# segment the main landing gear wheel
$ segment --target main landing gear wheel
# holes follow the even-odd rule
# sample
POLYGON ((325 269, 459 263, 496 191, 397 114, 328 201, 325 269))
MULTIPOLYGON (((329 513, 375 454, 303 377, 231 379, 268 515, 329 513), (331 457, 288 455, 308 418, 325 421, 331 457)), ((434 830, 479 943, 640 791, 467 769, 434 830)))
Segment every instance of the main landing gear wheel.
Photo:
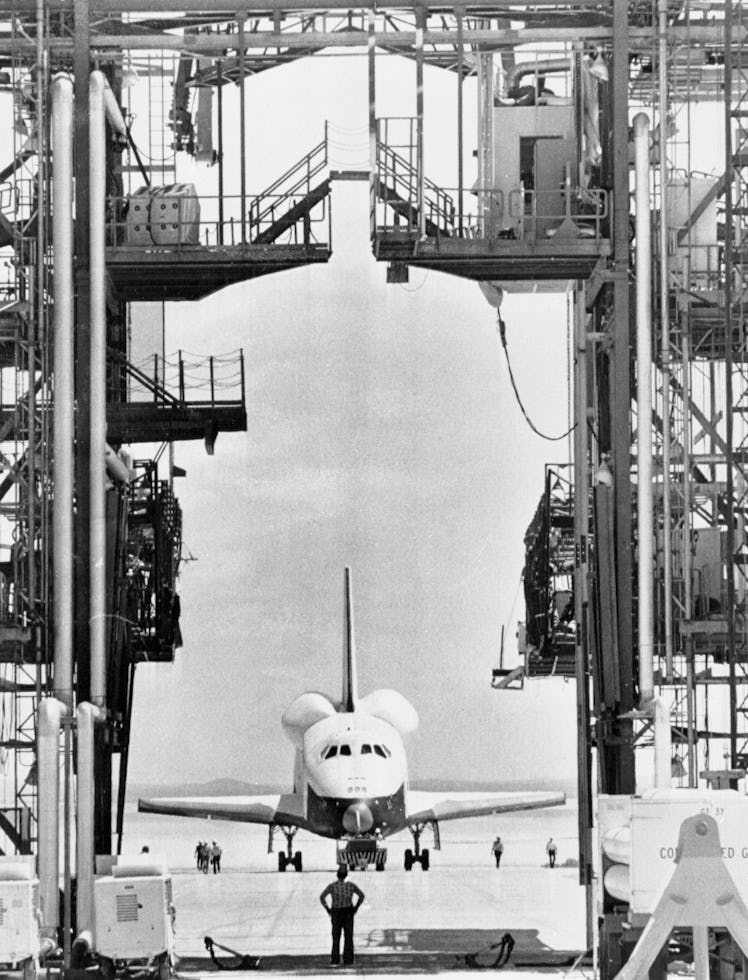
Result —
POLYGON ((279 872, 285 872, 287 863, 287 858, 285 852, 278 852, 278 868, 279 872))
POLYGON ((302 872, 302 852, 298 851, 294 854, 293 863, 294 867, 297 872, 302 872))
POLYGON ((413 864, 413 854, 411 849, 406 849, 404 853, 404 867, 405 871, 411 871, 413 864))
POLYGON ((421 854, 420 863, 421 861, 421 867, 423 871, 428 871, 430 866, 430 855, 428 849, 424 849, 421 854))

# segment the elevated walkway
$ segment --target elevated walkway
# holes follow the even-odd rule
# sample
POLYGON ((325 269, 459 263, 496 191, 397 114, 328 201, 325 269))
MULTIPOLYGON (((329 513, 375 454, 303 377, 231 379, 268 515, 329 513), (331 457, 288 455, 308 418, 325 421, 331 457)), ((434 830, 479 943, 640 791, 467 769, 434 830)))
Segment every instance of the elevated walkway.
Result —
POLYGON ((120 357, 116 358, 129 379, 130 399, 125 402, 110 402, 107 407, 108 437, 110 444, 204 439, 208 453, 212 454, 218 432, 246 431, 245 382, 243 351, 224 356, 198 358, 186 356, 180 351, 175 359, 155 358, 141 368, 120 357))
POLYGON ((109 200, 107 268, 114 291, 122 301, 188 301, 200 299, 232 284, 305 265, 328 262, 331 254, 330 182, 325 173, 327 166, 327 145, 326 138, 260 194, 246 197, 198 198, 191 184, 141 190, 128 198, 109 200))
POLYGON ((568 183, 562 192, 544 193, 519 186, 506 197, 492 188, 474 188, 469 192, 441 188, 418 173, 413 141, 393 146, 379 138, 377 146, 377 172, 372 177, 371 239, 376 260, 390 263, 390 281, 407 281, 407 266, 431 269, 479 281, 494 280, 505 282, 546 282, 589 278, 601 257, 609 256, 607 194, 602 190, 581 189, 568 183))

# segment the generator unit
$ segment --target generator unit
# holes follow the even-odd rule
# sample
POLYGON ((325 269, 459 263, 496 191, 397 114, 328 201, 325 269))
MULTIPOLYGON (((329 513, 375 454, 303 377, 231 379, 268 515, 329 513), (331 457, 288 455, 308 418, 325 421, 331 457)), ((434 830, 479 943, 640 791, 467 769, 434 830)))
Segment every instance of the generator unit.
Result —
POLYGON ((115 960, 148 960, 165 955, 169 960, 173 959, 174 945, 173 924, 174 910, 170 875, 159 865, 145 866, 116 865, 112 870, 112 874, 96 878, 94 887, 96 930, 96 950, 99 955, 115 960))
POLYGON ((25 962, 36 962, 39 956, 41 942, 40 929, 39 882, 36 876, 32 857, 16 856, 2 856, 0 860, 0 962, 14 967, 25 962))

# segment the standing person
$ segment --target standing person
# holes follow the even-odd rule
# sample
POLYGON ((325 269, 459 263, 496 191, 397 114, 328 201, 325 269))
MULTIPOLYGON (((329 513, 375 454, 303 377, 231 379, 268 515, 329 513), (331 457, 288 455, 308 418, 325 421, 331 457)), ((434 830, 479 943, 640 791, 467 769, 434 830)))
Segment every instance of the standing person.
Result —
POLYGON ((555 867, 557 852, 557 846, 552 837, 551 837, 547 843, 546 847, 546 851, 548 855, 550 869, 555 867))
POLYGON ((341 932, 344 936, 343 965, 352 965, 354 960, 353 929, 353 917, 364 900, 364 893, 354 884, 345 880, 347 876, 347 869, 341 865, 337 871, 337 880, 329 884, 320 895, 320 902, 332 919, 332 936, 331 965, 340 965, 340 944, 341 932), (326 903, 328 894, 331 898, 331 906, 326 903), (353 899, 355 895, 358 899, 354 905, 353 899))
POLYGON ((492 848, 492 852, 495 858, 496 868, 500 867, 501 858, 503 853, 503 844, 500 836, 497 836, 493 843, 492 848))
POLYGON ((214 875, 221 872, 220 863, 222 851, 221 847, 217 843, 216 841, 213 841, 210 849, 210 857, 214 875))
POLYGON ((196 846, 195 851, 196 866, 197 870, 202 870, 202 851, 203 845, 202 841, 198 841, 196 846))

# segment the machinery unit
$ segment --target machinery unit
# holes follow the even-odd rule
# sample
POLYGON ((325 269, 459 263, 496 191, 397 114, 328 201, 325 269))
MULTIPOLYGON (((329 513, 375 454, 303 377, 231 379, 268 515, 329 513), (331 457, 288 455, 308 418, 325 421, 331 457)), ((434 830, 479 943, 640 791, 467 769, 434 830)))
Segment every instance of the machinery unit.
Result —
POLYGON ((379 846, 376 840, 359 839, 347 841, 345 847, 337 849, 337 861, 339 866, 346 867, 350 869, 365 869, 369 864, 373 864, 377 871, 384 871, 387 857, 387 849, 379 846))
POLYGON ((95 885, 96 947, 98 955, 115 960, 151 960, 157 957, 173 958, 174 949, 173 916, 171 876, 160 866, 155 864, 150 866, 114 866, 112 875, 97 877, 95 885))
POLYGON ((2 856, 0 860, 0 962, 14 968, 25 962, 35 963, 40 953, 40 930, 39 881, 35 874, 33 858, 20 856, 10 857, 2 856))

